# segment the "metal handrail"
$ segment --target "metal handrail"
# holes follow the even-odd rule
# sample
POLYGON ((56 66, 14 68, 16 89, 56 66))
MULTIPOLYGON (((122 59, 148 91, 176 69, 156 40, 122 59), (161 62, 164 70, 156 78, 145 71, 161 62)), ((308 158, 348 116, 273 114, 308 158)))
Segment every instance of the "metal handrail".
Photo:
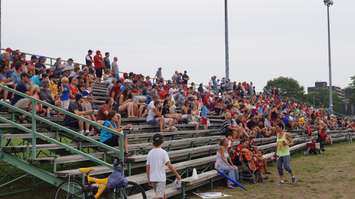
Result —
MULTIPOLYGON (((11 105, 3 101, 0 101, 0 104, 25 115, 32 117, 32 131, 35 131, 36 124, 36 120, 40 120, 42 122, 56 127, 61 129, 70 134, 74 135, 94 144, 111 151, 115 152, 119 154, 119 158, 123 160, 124 158, 124 134, 116 131, 110 128, 104 126, 88 119, 65 110, 43 101, 39 100, 28 95, 24 93, 20 92, 5 85, 0 84, 0 88, 1 88, 9 92, 31 100, 32 104, 32 112, 30 113, 23 110, 17 107, 11 105), (84 122, 96 127, 99 129, 104 129, 109 132, 119 137, 119 149, 114 148, 83 135, 70 129, 65 127, 46 119, 36 115, 35 107, 38 103, 57 111, 63 113, 63 114, 84 122)), ((37 134, 33 133, 32 143, 35 147, 36 135, 37 134)), ((35 153, 35 148, 33 149, 35 153)))
POLYGON ((22 125, 7 119, 1 116, 0 117, 0 121, 11 124, 12 125, 19 129, 28 133, 32 133, 41 138, 42 139, 46 140, 51 143, 54 144, 56 144, 63 147, 71 152, 73 152, 81 155, 89 159, 90 160, 95 162, 101 165, 106 166, 110 168, 113 168, 111 164, 110 164, 91 155, 81 151, 73 147, 67 145, 47 136, 27 128, 22 125))

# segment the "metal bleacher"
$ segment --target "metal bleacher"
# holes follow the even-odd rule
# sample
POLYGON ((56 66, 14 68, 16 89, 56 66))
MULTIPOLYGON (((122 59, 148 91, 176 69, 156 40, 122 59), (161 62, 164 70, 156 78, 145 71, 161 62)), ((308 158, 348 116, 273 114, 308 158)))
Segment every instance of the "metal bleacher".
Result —
MULTIPOLYGON (((124 150, 123 145, 124 135, 107 128, 97 123, 76 115, 47 103, 33 98, 1 84, 0 89, 5 89, 10 93, 19 95, 32 101, 32 108, 39 104, 47 106, 61 114, 56 117, 48 118, 37 115, 35 111, 27 112, 4 101, 0 101, 0 161, 4 162, 9 165, 53 186, 57 186, 66 180, 68 176, 80 179, 79 167, 95 167, 94 175, 108 175, 112 170, 112 161, 115 156, 124 159, 124 150), (97 136, 86 136, 79 133, 74 129, 70 129, 62 124, 62 115, 68 115, 76 119, 89 123, 99 129, 104 128, 108 131, 119 136, 120 140, 120 147, 111 147, 99 142, 97 136), (26 117, 25 123, 17 120, 18 114, 26 117)), ((169 178, 166 193, 168 197, 186 198, 186 192, 195 189, 219 179, 218 175, 213 167, 218 147, 217 143, 222 138, 219 132, 223 120, 222 116, 210 115, 211 125, 209 129, 201 129, 195 130, 195 125, 183 124, 177 125, 178 131, 170 132, 160 132, 166 140, 162 147, 168 151, 170 157, 176 168, 181 174, 183 178, 183 188, 178 190, 174 187, 172 173, 166 168, 169 178), (199 174, 199 178, 195 179, 190 177, 195 167, 199 174)), ((153 191, 149 187, 144 168, 148 151, 152 148, 151 141, 153 134, 159 132, 159 127, 147 125, 144 118, 123 118, 122 123, 133 123, 133 128, 126 133, 129 141, 129 155, 125 160, 128 179, 145 187, 148 198, 152 198, 153 191)), ((271 160, 274 154, 276 137, 254 139, 256 144, 264 153, 264 159, 271 160)), ((309 139, 302 130, 291 132, 295 140, 295 145, 291 147, 292 153, 304 149, 309 139)), ((101 105, 107 97, 107 87, 103 84, 96 84, 93 89, 96 104, 101 105)), ((339 142, 354 139, 353 132, 346 130, 329 131, 335 142, 339 142)), ((22 178, 3 178, 7 173, 1 172, 0 177, 0 188, 22 178), (10 179, 3 182, 2 179, 10 179)), ((134 194, 129 198, 135 198, 134 194)), ((50 58, 51 63, 54 58, 50 58)))

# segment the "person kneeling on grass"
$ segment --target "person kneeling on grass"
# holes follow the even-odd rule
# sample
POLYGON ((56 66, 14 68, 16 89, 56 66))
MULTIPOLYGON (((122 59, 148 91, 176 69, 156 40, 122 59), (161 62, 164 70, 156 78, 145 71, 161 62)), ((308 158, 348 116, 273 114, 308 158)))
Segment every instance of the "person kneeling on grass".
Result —
MULTIPOLYGON (((228 150, 229 140, 225 138, 220 141, 215 164, 215 169, 225 174, 231 179, 237 181, 239 180, 239 172, 237 166, 234 165, 231 160, 229 154, 228 150)), ((227 184, 228 188, 234 189, 233 182, 228 181, 227 184)))
POLYGON ((290 147, 293 143, 291 136, 284 131, 284 126, 281 122, 276 126, 277 142, 277 149, 276 153, 277 157, 277 166, 278 172, 280 179, 280 184, 284 184, 285 183, 284 178, 284 169, 290 174, 291 178, 291 182, 294 183, 296 182, 296 178, 293 173, 290 164, 290 152, 289 145, 290 147))
MULTIPOLYGON (((123 133, 123 130, 131 128, 131 125, 129 124, 125 126, 119 127, 119 120, 118 113, 117 115, 114 111, 110 111, 108 115, 106 120, 103 122, 103 126, 110 128, 111 128, 117 132, 118 133, 123 133)), ((100 132, 100 142, 101 142, 107 145, 114 147, 119 145, 118 139, 119 141, 119 139, 117 135, 114 135, 106 130, 107 129, 101 129, 100 132)), ((128 139, 126 135, 125 137, 124 144, 125 152, 125 156, 127 156, 128 152, 128 139)))
POLYGON ((163 143, 163 136, 160 134, 155 134, 153 137, 153 144, 154 148, 150 150, 147 157, 146 168, 147 178, 150 186, 152 186, 154 190, 155 194, 155 199, 166 199, 165 193, 166 183, 166 175, 165 166, 167 166, 175 175, 178 181, 181 181, 181 177, 178 173, 175 168, 171 163, 169 159, 168 153, 163 149, 162 150, 161 146, 163 143))

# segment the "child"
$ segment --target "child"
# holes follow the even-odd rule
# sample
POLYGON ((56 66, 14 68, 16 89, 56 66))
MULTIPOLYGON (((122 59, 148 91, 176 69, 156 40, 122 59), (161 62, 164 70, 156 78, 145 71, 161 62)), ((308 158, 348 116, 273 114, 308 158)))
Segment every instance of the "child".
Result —
POLYGON ((209 124, 207 123, 209 123, 208 119, 208 115, 209 111, 206 105, 207 104, 203 104, 203 106, 201 107, 201 111, 200 115, 201 113, 200 123, 205 127, 203 128, 208 129, 209 124))
POLYGON ((180 181, 181 177, 177 172, 175 168, 171 163, 169 159, 168 153, 163 149, 162 150, 161 146, 163 143, 163 136, 160 134, 155 134, 153 137, 153 142, 154 148, 150 150, 147 157, 146 170, 148 180, 149 184, 150 185, 154 188, 155 194, 155 199, 166 199, 165 193, 166 183, 166 175, 165 166, 167 166, 175 175, 178 181, 180 181))
POLYGON ((61 92, 62 90, 60 97, 61 105, 63 109, 68 110, 70 99, 70 94, 69 83, 69 79, 67 77, 63 77, 61 80, 62 85, 61 86, 61 92))

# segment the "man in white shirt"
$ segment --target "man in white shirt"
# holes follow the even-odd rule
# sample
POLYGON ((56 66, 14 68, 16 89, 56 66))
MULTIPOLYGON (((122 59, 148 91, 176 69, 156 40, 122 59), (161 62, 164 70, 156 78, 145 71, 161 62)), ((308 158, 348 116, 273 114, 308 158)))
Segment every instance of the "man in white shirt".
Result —
POLYGON ((155 199, 166 199, 165 193, 166 183, 166 175, 165 166, 167 166, 175 175, 178 181, 181 181, 181 177, 178 173, 175 168, 171 163, 168 154, 165 150, 160 147, 163 143, 163 136, 160 134, 155 134, 153 137, 153 142, 154 148, 150 150, 147 157, 146 170, 148 181, 150 186, 152 186, 155 192, 155 199))

